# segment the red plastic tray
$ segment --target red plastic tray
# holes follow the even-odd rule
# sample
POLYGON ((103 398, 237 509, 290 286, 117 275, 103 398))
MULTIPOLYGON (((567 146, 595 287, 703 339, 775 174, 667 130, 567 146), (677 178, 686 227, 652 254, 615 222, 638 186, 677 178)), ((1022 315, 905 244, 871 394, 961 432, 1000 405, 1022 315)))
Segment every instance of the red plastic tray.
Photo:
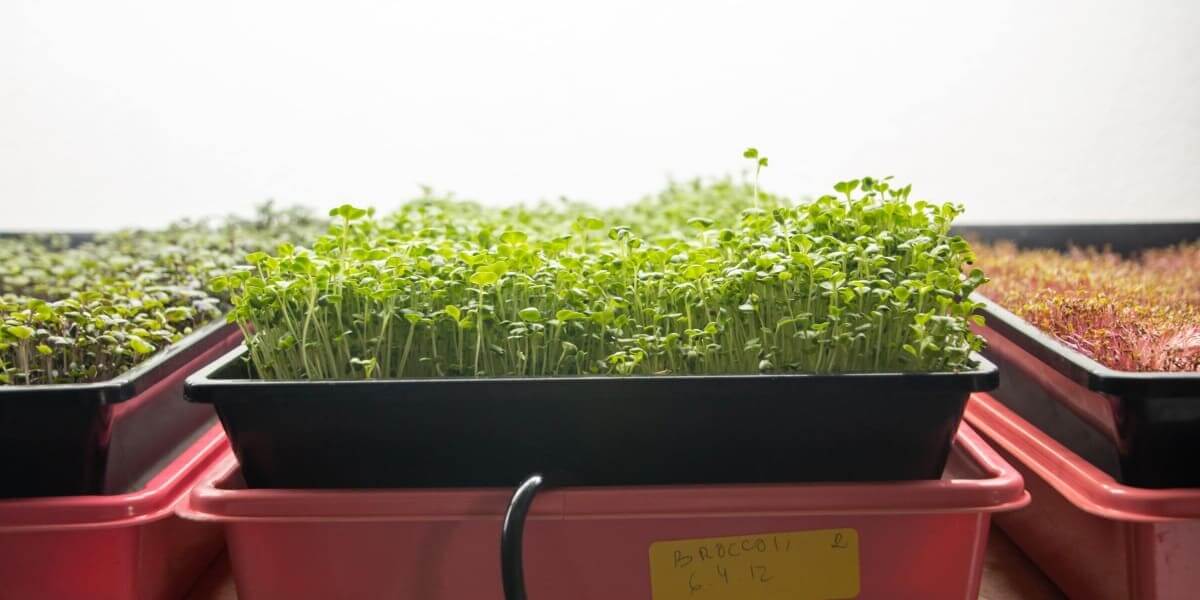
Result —
POLYGON ((1104 599, 1172 599, 1195 598, 1200 588, 1200 489, 1143 489, 1126 486, 1072 452, 987 395, 979 393, 969 402, 965 418, 1009 461, 1021 471, 1034 501, 1025 509, 997 517, 997 523, 1071 598, 1104 599))
POLYGON ((212 411, 200 410, 193 404, 186 401, 183 394, 184 380, 194 372, 241 344, 243 337, 241 331, 234 329, 184 365, 157 382, 144 392, 126 401, 111 405, 108 430, 104 434, 111 440, 108 451, 110 464, 104 488, 105 493, 116 492, 132 489, 146 473, 152 473, 158 462, 178 448, 178 443, 207 429, 208 423, 216 416, 212 411))
POLYGON ((211 468, 224 464, 221 459, 232 456, 220 425, 212 427, 138 491, 119 495, 32 498, 0 501, 0 600, 178 600, 223 547, 220 528, 209 524, 187 521, 176 517, 174 509, 211 468))
MULTIPOLYGON (((850 528, 857 532, 859 598, 919 598, 927 600, 977 598, 990 513, 1020 508, 1029 501, 1020 476, 966 427, 961 428, 943 479, 898 483, 604 488, 575 488, 546 492, 536 498, 526 528, 524 547, 526 577, 530 600, 651 599, 650 547, 656 542, 850 528)), ((249 490, 242 487, 232 458, 208 481, 197 487, 178 513, 191 520, 224 524, 240 600, 418 598, 424 600, 500 600, 499 525, 511 491, 495 489, 395 491, 391 490, 249 490)))

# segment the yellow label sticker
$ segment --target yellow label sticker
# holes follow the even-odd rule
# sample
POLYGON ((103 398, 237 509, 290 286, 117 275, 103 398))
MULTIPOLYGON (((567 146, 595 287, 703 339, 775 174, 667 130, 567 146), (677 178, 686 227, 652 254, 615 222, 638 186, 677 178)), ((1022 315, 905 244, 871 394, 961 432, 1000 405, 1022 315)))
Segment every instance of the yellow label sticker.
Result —
POLYGON ((650 569, 653 600, 829 600, 856 598, 860 588, 858 531, 848 528, 780 533, 768 533, 728 537, 654 542, 650 547, 650 569))

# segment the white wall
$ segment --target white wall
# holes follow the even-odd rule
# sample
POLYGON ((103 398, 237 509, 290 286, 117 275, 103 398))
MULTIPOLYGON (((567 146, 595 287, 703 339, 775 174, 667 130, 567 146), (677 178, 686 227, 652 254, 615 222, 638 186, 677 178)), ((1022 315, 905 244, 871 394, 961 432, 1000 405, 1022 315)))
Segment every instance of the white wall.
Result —
POLYGON ((347 1, 314 3, 262 0, 180 2, 2 0, 0 12, 0 230, 109 228, 240 210, 266 197, 321 206, 348 201, 390 207, 425 183, 493 203, 566 195, 601 202, 624 202, 659 187, 667 177, 718 174, 741 168, 740 150, 756 144, 772 159, 763 184, 782 193, 821 191, 834 180, 865 174, 892 174, 915 184, 917 196, 966 202, 970 221, 1200 219, 1200 2, 960 2, 647 2, 347 1))

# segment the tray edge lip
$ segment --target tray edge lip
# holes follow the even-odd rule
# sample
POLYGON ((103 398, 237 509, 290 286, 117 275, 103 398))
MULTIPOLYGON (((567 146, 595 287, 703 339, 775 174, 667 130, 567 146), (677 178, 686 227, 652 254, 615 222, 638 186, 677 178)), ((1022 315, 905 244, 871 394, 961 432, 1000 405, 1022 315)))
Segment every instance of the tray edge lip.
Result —
MULTIPOLYGON (((729 484, 670 486, 580 487, 548 491, 531 514, 531 519, 619 519, 733 517, 747 515, 778 516, 993 513, 1011 511, 1027 506, 1031 498, 1020 472, 989 446, 982 436, 964 422, 954 436, 953 442, 981 473, 978 477, 892 482, 826 482, 783 484, 729 484), (801 488, 816 492, 809 497, 826 497, 830 494, 858 494, 874 502, 837 506, 795 506, 766 511, 693 511, 689 510, 654 512, 635 510, 598 511, 570 507, 571 497, 584 497, 583 505, 598 505, 605 495, 629 493, 651 494, 659 491, 697 493, 697 488, 706 488, 722 496, 768 489, 793 498, 801 488), (927 495, 937 500, 921 506, 886 506, 895 495, 879 492, 886 490, 904 490, 913 495, 927 495)), ((231 456, 213 469, 193 488, 186 502, 182 503, 176 513, 187 520, 230 523, 360 522, 502 519, 504 506, 511 492, 503 488, 330 489, 255 489, 218 487, 241 470, 231 456), (456 513, 446 510, 397 514, 358 507, 357 514, 334 514, 324 505, 318 510, 290 510, 270 515, 271 505, 335 502, 345 499, 378 506, 396 506, 392 499, 408 496, 443 494, 467 496, 495 495, 495 510, 456 513), (236 510, 237 506, 248 506, 249 510, 236 510)))
POLYGON ((219 371, 244 358, 248 349, 244 342, 193 373, 185 381, 185 397, 191 402, 214 403, 223 392, 256 390, 256 396, 280 395, 296 390, 334 387, 351 390, 385 389, 390 386, 440 386, 531 385, 541 383, 553 383, 575 385, 619 385, 623 384, 668 385, 672 383, 704 381, 734 382, 789 382, 829 385, 842 384, 852 380, 867 381, 877 385, 890 382, 909 384, 918 383, 932 387, 941 386, 948 392, 967 394, 994 389, 999 385, 999 368, 979 353, 972 353, 972 358, 979 363, 975 369, 956 372, 903 372, 816 374, 798 373, 774 374, 668 375, 622 376, 502 377, 486 377, 416 378, 365 380, 268 380, 244 378, 219 378, 213 376, 219 371))
POLYGON ((0 535, 11 532, 50 532, 116 528, 138 526, 171 516, 177 504, 186 498, 196 486, 232 455, 227 437, 220 423, 214 422, 182 453, 153 476, 139 489, 122 494, 42 497, 0 500, 0 535), (24 519, 32 522, 16 522, 24 519))
POLYGON ((1190 521, 1200 518, 1200 488, 1141 488, 1122 484, 1049 436, 995 399, 986 394, 978 394, 971 397, 963 418, 986 442, 1011 455, 1079 510, 1105 519, 1142 523, 1190 521), (1020 447, 1021 440, 1034 445, 1032 449, 1020 447))

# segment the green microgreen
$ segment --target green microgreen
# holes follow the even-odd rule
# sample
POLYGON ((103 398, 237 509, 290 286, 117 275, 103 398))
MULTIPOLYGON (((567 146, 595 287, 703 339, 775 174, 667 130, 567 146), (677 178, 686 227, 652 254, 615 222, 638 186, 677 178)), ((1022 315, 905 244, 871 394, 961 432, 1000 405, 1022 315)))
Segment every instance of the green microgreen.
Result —
POLYGON ((768 158, 765 156, 760 156, 758 150, 753 147, 749 147, 743 153, 743 157, 751 160, 755 162, 754 183, 754 190, 753 197, 757 208, 759 199, 759 182, 761 170, 768 165, 768 158))
POLYGON ((75 247, 63 236, 26 236, 0 239, 0 384, 32 385, 93 382, 113 378, 220 316, 225 293, 205 289, 205 280, 234 266, 247 251, 283 245, 315 236, 325 225, 296 210, 277 210, 268 203, 259 208, 254 219, 230 218, 219 224, 184 222, 156 231, 125 231, 100 235, 75 247))
MULTIPOLYGON (((331 379, 472 376, 628 375, 787 372, 819 373, 960 370, 974 367, 970 354, 983 344, 967 325, 977 306, 967 297, 984 278, 960 273, 973 257, 968 243, 948 232, 962 206, 908 200, 911 187, 896 188, 880 178, 838 184, 838 193, 798 204, 731 181, 675 185, 634 205, 606 211, 577 203, 496 209, 427 194, 380 219, 356 207, 339 207, 331 214, 342 221, 308 245, 259 255, 213 279, 214 287, 230 292, 233 308, 229 318, 244 328, 255 373, 266 379, 331 379)), ((767 161, 750 150, 760 169, 767 161)))

